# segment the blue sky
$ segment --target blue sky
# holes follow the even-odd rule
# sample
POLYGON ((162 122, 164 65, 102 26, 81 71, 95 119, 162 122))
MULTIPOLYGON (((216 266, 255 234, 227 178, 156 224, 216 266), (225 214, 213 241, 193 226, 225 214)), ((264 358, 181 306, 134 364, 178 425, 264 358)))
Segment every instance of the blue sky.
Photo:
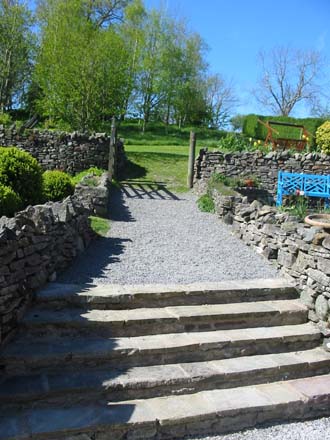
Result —
MULTIPOLYGON (((279 45, 289 45, 294 48, 319 50, 330 61, 330 0, 277 0, 268 2, 259 0, 144 0, 148 8, 162 5, 166 7, 176 16, 186 18, 191 29, 199 32, 210 48, 207 57, 212 72, 222 74, 228 79, 233 79, 238 93, 243 103, 238 110, 243 113, 260 112, 260 106, 254 103, 249 91, 254 87, 260 72, 257 62, 257 55, 260 49, 267 50, 279 45)), ((296 112, 297 116, 307 116, 308 112, 306 108, 301 108, 296 112)), ((330 81, 330 68, 328 64, 329 79, 330 81)))

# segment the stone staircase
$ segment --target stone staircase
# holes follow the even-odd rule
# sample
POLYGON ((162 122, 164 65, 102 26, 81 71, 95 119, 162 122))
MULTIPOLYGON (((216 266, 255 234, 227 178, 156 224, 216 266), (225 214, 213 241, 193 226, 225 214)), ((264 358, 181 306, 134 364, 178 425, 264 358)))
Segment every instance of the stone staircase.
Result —
POLYGON ((307 319, 307 309, 298 301, 296 290, 283 279, 271 279, 178 286, 101 286, 90 288, 74 285, 52 284, 37 294, 35 306, 24 318, 17 338, 3 350, 0 356, 0 367, 3 371, 0 387, 0 440, 46 439, 67 440, 181 439, 186 436, 234 431, 264 423, 307 418, 330 414, 330 355, 321 346, 321 334, 307 319))

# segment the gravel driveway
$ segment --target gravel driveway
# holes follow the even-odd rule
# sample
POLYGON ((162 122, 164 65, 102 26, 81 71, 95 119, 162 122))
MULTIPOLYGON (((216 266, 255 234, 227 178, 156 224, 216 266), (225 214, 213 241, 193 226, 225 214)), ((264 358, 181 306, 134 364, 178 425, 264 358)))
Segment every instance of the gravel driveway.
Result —
POLYGON ((117 283, 122 284, 165 283, 187 283, 205 281, 217 281, 237 279, 267 278, 276 277, 277 273, 273 266, 231 234, 230 228, 222 224, 215 215, 201 212, 197 208, 195 195, 188 193, 177 195, 171 193, 164 187, 158 187, 154 184, 133 184, 124 184, 121 189, 113 191, 110 203, 111 230, 108 238, 97 240, 59 280, 65 282, 86 283, 117 283))

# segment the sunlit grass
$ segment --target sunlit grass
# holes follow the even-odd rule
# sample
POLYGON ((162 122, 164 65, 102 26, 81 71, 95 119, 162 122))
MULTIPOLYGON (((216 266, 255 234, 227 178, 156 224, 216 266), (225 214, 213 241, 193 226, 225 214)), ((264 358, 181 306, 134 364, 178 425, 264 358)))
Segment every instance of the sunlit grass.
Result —
POLYGON ((98 235, 104 237, 106 237, 110 229, 110 220, 95 216, 91 216, 89 217, 90 221, 90 224, 93 231, 98 235))
POLYGON ((162 186, 166 186, 167 189, 174 192, 182 192, 187 191, 186 183, 188 162, 188 147, 167 145, 160 146, 140 145, 130 145, 125 147, 126 153, 129 160, 129 165, 126 170, 124 180, 128 180, 133 183, 138 181, 140 184, 154 182, 162 186))

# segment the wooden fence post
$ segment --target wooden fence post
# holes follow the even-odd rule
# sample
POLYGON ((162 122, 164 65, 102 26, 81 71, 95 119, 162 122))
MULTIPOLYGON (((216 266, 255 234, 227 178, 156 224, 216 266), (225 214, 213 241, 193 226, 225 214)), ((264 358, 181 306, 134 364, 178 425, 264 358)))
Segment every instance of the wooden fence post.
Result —
POLYGON ((115 118, 113 115, 111 126, 111 131, 109 147, 108 169, 108 178, 110 182, 111 182, 114 176, 115 156, 116 136, 116 123, 115 118))
POLYGON ((190 136, 189 157, 188 164, 187 188, 192 188, 193 186, 194 168, 195 154, 196 140, 196 136, 195 132, 190 131, 190 136))

